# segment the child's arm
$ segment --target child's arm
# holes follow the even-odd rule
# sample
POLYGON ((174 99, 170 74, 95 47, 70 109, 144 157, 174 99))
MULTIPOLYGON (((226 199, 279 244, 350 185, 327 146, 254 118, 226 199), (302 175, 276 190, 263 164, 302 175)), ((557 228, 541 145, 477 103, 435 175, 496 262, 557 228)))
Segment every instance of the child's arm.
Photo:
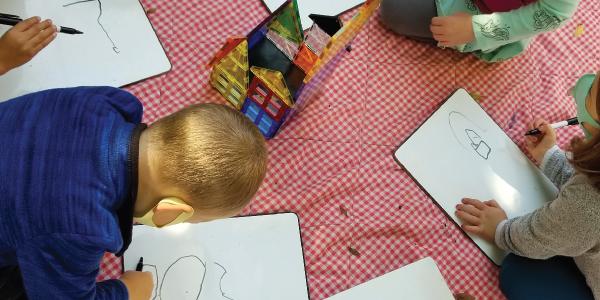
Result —
POLYGON ((530 214, 500 223, 495 234, 495 242, 501 248, 512 252, 520 256, 537 259, 545 259, 558 255, 575 257, 587 252, 598 243, 598 225, 600 221, 600 206, 595 204, 598 199, 598 193, 586 180, 582 174, 573 178, 571 182, 562 189, 557 199, 530 214))
POLYGON ((538 136, 526 136, 526 145, 528 150, 532 156, 540 165, 540 167, 546 176, 559 188, 563 186, 574 174, 574 170, 567 158, 565 152, 559 149, 556 143, 556 133, 554 129, 548 125, 550 124, 542 119, 538 119, 529 124, 529 129, 539 128, 542 133, 538 136))
POLYGON ((465 13, 458 13, 453 15, 436 17, 432 19, 431 30, 439 46, 450 47, 455 47, 462 52, 473 52, 487 61, 497 61, 511 57, 523 51, 527 44, 526 41, 538 34, 555 30, 575 13, 579 0, 539 0, 539 1, 509 12, 473 15, 465 13))
POLYGON ((4 74, 14 68, 24 64, 31 60, 37 54, 51 42, 53 41, 57 33, 57 29, 50 20, 41 21, 39 17, 32 17, 17 24, 0 37, 0 75, 4 74))
POLYGON ((600 206, 596 203, 600 197, 595 189, 584 177, 580 175, 573 178, 571 182, 561 190, 558 198, 533 212, 527 215, 508 220, 502 208, 494 200, 483 202, 472 199, 463 199, 461 204, 457 205, 456 216, 461 220, 463 229, 467 232, 479 236, 488 241, 496 243, 500 248, 514 253, 520 256, 537 259, 544 259, 558 255, 575 257, 587 252, 598 244, 597 228, 600 223, 600 206))
POLYGON ((126 275, 124 280, 108 280, 97 283, 96 279, 99 269, 99 264, 104 253, 106 237, 85 236, 73 234, 54 234, 45 236, 40 236, 30 240, 21 245, 18 250, 18 261, 21 271, 25 288, 29 299, 115 299, 142 299, 146 300, 150 297, 153 287, 151 276, 132 276, 126 275), (135 295, 147 295, 146 298, 136 298, 135 295), (144 284, 140 284, 145 278, 150 280, 144 284), (131 297, 129 297, 128 287, 132 290, 131 297))
POLYGON ((509 12, 475 15, 472 18, 472 23, 475 40, 471 43, 469 51, 479 50, 486 51, 492 50, 504 45, 533 37, 538 34, 555 30, 575 13, 579 0, 538 0, 536 2, 509 12))

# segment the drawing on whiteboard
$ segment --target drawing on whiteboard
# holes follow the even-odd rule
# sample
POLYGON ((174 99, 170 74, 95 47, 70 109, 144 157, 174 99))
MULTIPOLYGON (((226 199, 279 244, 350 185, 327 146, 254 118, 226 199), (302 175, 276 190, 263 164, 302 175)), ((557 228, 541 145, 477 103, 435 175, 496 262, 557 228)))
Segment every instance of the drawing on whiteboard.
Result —
POLYGON ((455 138, 462 147, 470 151, 474 151, 478 156, 486 160, 488 160, 492 151, 492 149, 484 139, 479 132, 483 131, 482 129, 470 120, 462 113, 455 111, 450 111, 448 118, 449 125, 455 138))
POLYGON ((229 300, 235 300, 232 298, 227 296, 225 292, 223 290, 223 278, 226 276, 227 272, 226 268, 220 264, 216 262, 215 261, 215 265, 219 266, 223 271, 223 273, 220 278, 219 283, 220 292, 223 297, 229 300))
POLYGON ((99 13, 96 21, 112 45, 112 50, 117 54, 121 53, 120 52, 119 48, 118 48, 108 32, 104 26, 101 21, 101 19, 103 15, 103 11, 102 4, 101 0, 80 0, 63 5, 63 7, 67 7, 78 4, 92 2, 97 2, 99 10, 99 13))
POLYGON ((186 277, 195 284, 192 286, 185 286, 185 294, 197 295, 193 299, 199 299, 202 292, 206 276, 206 272, 207 270, 205 262, 197 256, 193 255, 180 257, 170 264, 163 274, 158 289, 158 293, 154 294, 153 300, 167 300, 175 298, 169 296, 169 293, 177 293, 181 291, 174 289, 169 289, 170 283, 173 282, 173 286, 181 287, 181 282, 172 280, 178 280, 177 271, 185 270, 186 272, 191 271, 186 277), (203 279, 194 282, 199 275, 203 279), (168 276, 172 273, 176 275, 168 276), (198 272, 192 272, 194 271, 200 271, 198 272))
POLYGON ((226 267, 218 262, 214 262, 215 267, 213 272, 209 272, 206 262, 197 256, 193 255, 186 255, 178 258, 172 262, 162 274, 156 265, 152 264, 144 264, 144 271, 152 272, 155 283, 152 300, 167 300, 179 298, 180 293, 185 293, 185 299, 212 299, 218 293, 223 299, 230 300, 235 300, 227 294, 223 285, 224 278, 228 275, 228 271, 226 267), (185 278, 188 282, 182 282, 181 278, 185 278), (207 277, 214 277, 213 280, 207 280, 207 277), (205 284, 210 285, 205 288, 205 284), (218 289, 216 287, 218 280, 218 289))

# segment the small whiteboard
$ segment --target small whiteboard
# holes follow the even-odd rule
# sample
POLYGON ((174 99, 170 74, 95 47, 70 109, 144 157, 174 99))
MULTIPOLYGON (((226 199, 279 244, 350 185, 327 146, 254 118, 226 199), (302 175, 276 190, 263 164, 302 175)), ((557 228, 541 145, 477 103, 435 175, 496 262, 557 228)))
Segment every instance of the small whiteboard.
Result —
MULTIPOLYGON (((297 0, 302 26, 305 31, 312 26, 313 22, 309 17, 310 14, 315 14, 331 16, 336 16, 357 6, 365 2, 365 0, 297 0)), ((271 12, 272 12, 278 9, 286 0, 262 0, 271 12)))
MULTIPOLYGON (((119 87, 169 71, 172 66, 148 19, 142 6, 138 0, 94 0, 76 3, 76 0, 1 0, 0 5, 0 12, 21 16, 24 19, 35 15, 52 19, 55 24, 75 28, 85 33, 74 35, 59 33, 54 41, 28 63, 0 77, 0 102, 25 94, 51 88, 82 86, 98 86, 102 85, 119 87)), ((0 35, 12 27, 0 25, 0 35)))
POLYGON ((454 300, 453 294, 448 287, 443 278, 433 259, 428 257, 391 272, 328 298, 325 300, 396 300, 400 299, 415 300, 454 300))
POLYGON ((132 243, 124 256, 124 270, 134 270, 140 257, 144 258, 144 271, 153 272, 155 287, 152 299, 171 300, 199 299, 200 300, 226 299, 241 300, 309 300, 298 217, 291 213, 279 214, 233 218, 198 224, 185 223, 160 229, 143 226, 134 226, 132 243))
MULTIPOLYGON (((427 120, 399 148, 395 153, 395 158, 433 199, 456 223, 461 223, 455 215, 455 206, 465 197, 483 200, 495 199, 506 212, 509 218, 521 216, 533 211, 556 197, 558 191, 551 181, 529 160, 506 134, 464 89, 459 89, 427 120)), ((506 253, 494 245, 473 236, 473 240, 486 255, 495 263, 500 265, 506 253)))

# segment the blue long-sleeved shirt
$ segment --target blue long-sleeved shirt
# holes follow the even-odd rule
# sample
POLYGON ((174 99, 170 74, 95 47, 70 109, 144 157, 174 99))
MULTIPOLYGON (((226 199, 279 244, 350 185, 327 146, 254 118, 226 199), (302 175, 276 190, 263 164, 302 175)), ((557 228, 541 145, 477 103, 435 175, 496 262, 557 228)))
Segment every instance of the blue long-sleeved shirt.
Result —
POLYGON ((22 96, 0 104, 0 266, 18 265, 21 271, 24 285, 29 299, 128 299, 127 289, 120 280, 111 280, 95 283, 101 259, 105 251, 116 253, 127 247, 131 236, 132 209, 137 187, 137 144, 141 130, 142 106, 136 98, 123 90, 106 87, 81 87, 69 89, 55 89, 22 96))

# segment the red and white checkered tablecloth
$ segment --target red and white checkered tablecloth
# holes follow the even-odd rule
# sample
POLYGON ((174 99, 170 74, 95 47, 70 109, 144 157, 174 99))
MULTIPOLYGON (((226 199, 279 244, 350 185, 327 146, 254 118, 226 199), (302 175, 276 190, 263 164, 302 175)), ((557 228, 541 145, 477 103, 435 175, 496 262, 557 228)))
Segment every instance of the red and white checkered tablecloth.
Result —
MULTIPOLYGON (((581 73, 600 70, 600 1, 582 0, 578 11, 569 23, 556 32, 539 35, 524 55, 504 63, 486 64, 473 57, 415 42, 394 35, 382 27, 376 15, 353 43, 352 51, 346 54, 320 78, 321 84, 310 92, 308 104, 269 145, 270 159, 268 174, 262 187, 245 213, 249 214, 294 211, 300 216, 311 300, 320 300, 424 257, 432 256, 453 292, 467 292, 481 299, 505 299, 498 287, 498 270, 446 216, 393 160, 391 152, 456 88, 463 87, 480 95, 482 106, 520 146, 526 123, 536 116, 559 121, 575 114, 574 102, 566 93, 581 73), (578 38, 574 31, 579 24, 584 26, 584 34, 578 38)), ((145 7, 155 9, 150 18, 173 64, 172 72, 126 88, 141 99, 145 108, 145 121, 150 122, 193 103, 208 102, 225 103, 208 84, 209 70, 204 66, 229 35, 245 34, 268 13, 259 0, 204 1, 198 0, 174 1, 142 0, 145 7)), ((121 261, 107 254, 103 261, 99 280, 118 277, 121 261)), ((580 129, 573 127, 560 130, 559 143, 564 146, 580 129)))

